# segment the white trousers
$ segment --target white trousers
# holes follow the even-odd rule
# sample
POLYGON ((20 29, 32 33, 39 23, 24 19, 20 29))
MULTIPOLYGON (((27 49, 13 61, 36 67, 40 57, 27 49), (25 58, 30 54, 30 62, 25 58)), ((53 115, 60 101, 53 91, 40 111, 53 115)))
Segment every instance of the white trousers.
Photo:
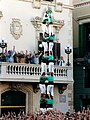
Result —
POLYGON ((49 24, 49 36, 51 36, 51 32, 53 35, 53 24, 49 24))
POLYGON ((47 85, 47 94, 52 94, 50 95, 54 96, 54 91, 53 93, 54 85, 47 85))
POLYGON ((48 33, 48 29, 46 25, 47 24, 42 24, 42 28, 43 36, 45 32, 48 33))
POLYGON ((39 84, 40 89, 41 93, 46 93, 46 88, 45 84, 39 84))
POLYGON ((47 108, 47 112, 49 110, 53 110, 53 108, 47 108))
POLYGON ((44 53, 48 50, 48 46, 47 42, 42 42, 42 44, 44 48, 44 53))
POLYGON ((46 108, 40 108, 40 111, 44 112, 42 113, 46 112, 46 108))
POLYGON ((52 51, 54 43, 53 42, 49 42, 49 52, 52 51))
POLYGON ((47 67, 46 63, 41 62, 41 75, 43 72, 47 73, 47 67))
POLYGON ((49 67, 49 72, 53 72, 54 74, 54 63, 53 62, 49 62, 48 69, 49 67))

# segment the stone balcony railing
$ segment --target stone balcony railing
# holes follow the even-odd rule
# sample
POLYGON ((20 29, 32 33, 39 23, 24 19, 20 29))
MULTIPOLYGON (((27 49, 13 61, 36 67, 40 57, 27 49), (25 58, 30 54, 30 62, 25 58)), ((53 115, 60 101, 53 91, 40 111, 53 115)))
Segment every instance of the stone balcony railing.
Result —
MULTIPOLYGON (((13 63, 1 62, 0 65, 0 81, 9 82, 7 81, 11 82, 9 81, 16 82, 39 82, 39 78, 41 74, 41 66, 39 65, 31 64, 17 63, 13 63)), ((73 70, 71 66, 66 66, 62 67, 58 66, 55 66, 54 73, 55 84, 56 83, 68 83, 73 82, 73 70)))

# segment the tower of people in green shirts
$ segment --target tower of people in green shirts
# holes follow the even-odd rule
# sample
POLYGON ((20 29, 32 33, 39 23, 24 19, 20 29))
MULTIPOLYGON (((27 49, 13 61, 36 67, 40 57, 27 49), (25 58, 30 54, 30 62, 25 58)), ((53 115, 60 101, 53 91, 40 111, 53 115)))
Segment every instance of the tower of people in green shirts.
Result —
POLYGON ((54 92, 54 58, 53 54, 54 38, 55 36, 53 32, 53 18, 52 11, 48 6, 46 10, 44 13, 42 21, 42 43, 41 43, 44 49, 43 48, 43 52, 41 60, 41 72, 40 81, 39 85, 41 94, 40 99, 40 109, 41 111, 52 110, 53 108, 54 100, 53 102, 54 92))

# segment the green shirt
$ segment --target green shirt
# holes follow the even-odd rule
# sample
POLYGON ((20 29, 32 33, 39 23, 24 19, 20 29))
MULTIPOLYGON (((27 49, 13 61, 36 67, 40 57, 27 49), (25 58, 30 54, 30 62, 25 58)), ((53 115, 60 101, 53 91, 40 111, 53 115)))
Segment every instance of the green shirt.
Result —
POLYGON ((54 41, 54 35, 52 35, 49 37, 49 41, 52 42, 54 41))
POLYGON ((40 108, 46 108, 46 106, 47 100, 45 99, 40 98, 40 108))
POLYGON ((49 75, 48 76, 48 83, 53 83, 54 81, 54 77, 49 75))
POLYGON ((54 103, 53 99, 46 99, 47 103, 47 106, 49 104, 53 105, 54 103))
POLYGON ((42 21, 43 25, 44 23, 45 25, 48 20, 48 14, 45 13, 42 21))
POLYGON ((53 21, 51 14, 53 13, 49 12, 48 15, 49 19, 49 23, 52 23, 53 21))
POLYGON ((46 83, 45 82, 48 78, 45 76, 40 76, 40 83, 42 84, 46 83))
POLYGON ((48 59, 48 56, 44 56, 43 54, 41 61, 45 63, 47 63, 48 59))
POLYGON ((55 56, 52 55, 48 56, 48 61, 54 61, 54 57, 55 56))
POLYGON ((46 103, 48 101, 45 99, 40 98, 40 104, 46 103))
POLYGON ((48 41, 49 39, 49 37, 47 37, 43 36, 42 39, 44 41, 48 41))

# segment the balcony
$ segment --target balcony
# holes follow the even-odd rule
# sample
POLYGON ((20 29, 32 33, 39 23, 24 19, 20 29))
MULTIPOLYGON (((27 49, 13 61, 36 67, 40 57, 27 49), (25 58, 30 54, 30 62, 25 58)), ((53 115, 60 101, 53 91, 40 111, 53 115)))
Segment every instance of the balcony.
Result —
MULTIPOLYGON (((39 78, 41 74, 41 66, 39 65, 31 64, 17 63, 13 63, 1 62, 0 65, 0 83, 1 81, 8 82, 12 82, 10 81, 15 82, 39 82, 39 78)), ((54 73, 55 83, 68 83, 73 82, 73 70, 71 66, 66 66, 62 67, 58 66, 55 66, 54 73)))

